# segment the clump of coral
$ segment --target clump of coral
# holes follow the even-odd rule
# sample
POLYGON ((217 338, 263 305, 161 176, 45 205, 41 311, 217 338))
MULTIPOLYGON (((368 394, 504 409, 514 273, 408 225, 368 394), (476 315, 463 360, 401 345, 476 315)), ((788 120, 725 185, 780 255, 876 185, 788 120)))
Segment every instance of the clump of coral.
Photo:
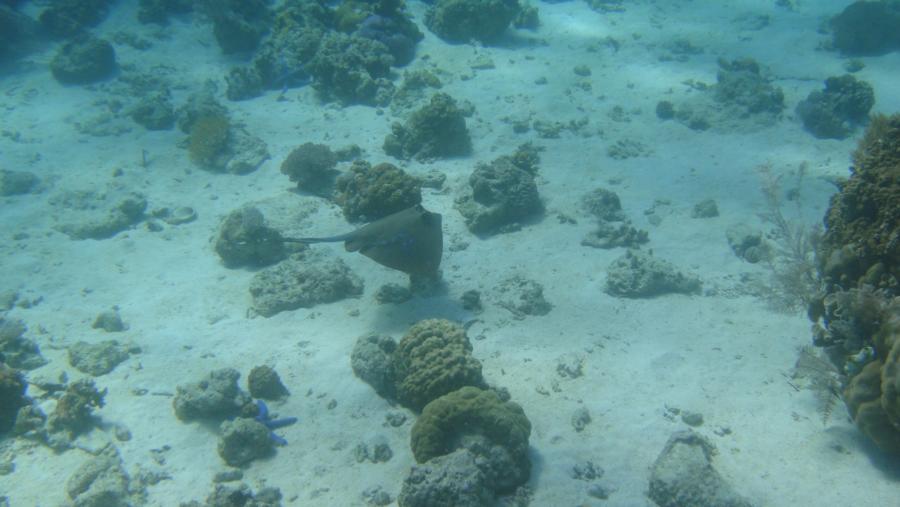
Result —
POLYGON ((472 41, 489 42, 493 41, 500 37, 519 13, 520 7, 517 0, 439 0, 426 12, 425 24, 431 31, 443 39, 450 42, 464 43, 472 41))
POLYGON ((83 379, 70 384, 57 402, 55 410, 48 419, 48 426, 51 432, 65 432, 73 436, 88 430, 94 425, 93 418, 93 409, 104 407, 104 398, 108 389, 98 390, 92 380, 83 379))
POLYGON ((370 222, 421 203, 421 182, 401 169, 389 163, 383 163, 373 166, 367 162, 359 160, 353 163, 350 169, 337 179, 334 197, 335 201, 340 205, 347 220, 353 222, 370 222))
POLYGON ((311 143, 307 142, 292 150, 281 166, 281 172, 289 177, 291 181, 296 182, 298 190, 318 195, 327 194, 331 189, 336 173, 334 169, 337 162, 337 157, 327 145, 311 143))
POLYGON ((514 402, 504 400, 494 391, 468 386, 447 394, 427 404, 411 429, 411 447, 416 461, 422 463, 464 448, 476 456, 476 464, 485 475, 492 490, 500 493, 512 491, 528 479, 531 467, 528 450, 531 425, 521 406, 514 402))
POLYGON ((445 93, 436 93, 431 98, 429 103, 413 113, 405 124, 396 123, 392 124, 392 133, 386 136, 383 147, 386 154, 402 159, 414 159, 424 161, 433 159, 468 155, 471 151, 471 142, 464 115, 454 99, 445 93))
POLYGON ((14 426, 18 410, 29 403, 25 395, 27 384, 22 373, 17 370, 11 368, 0 362, 0 434, 6 433, 14 426))
POLYGON ((472 348, 464 329, 459 325, 446 320, 431 319, 422 321, 412 326, 398 344, 393 356, 393 364, 397 398, 403 404, 418 410, 436 398, 463 386, 479 386, 484 384, 481 373, 481 363, 471 355, 472 348))
POLYGON ((464 329, 460 325, 444 319, 427 319, 414 324, 398 344, 388 336, 367 335, 360 338, 354 348, 351 359, 355 374, 368 383, 381 395, 397 399, 400 403, 419 411, 428 403, 438 397, 465 386, 485 386, 481 371, 481 364, 472 354, 472 347, 464 329))
POLYGON ((519 229, 524 221, 540 216, 544 208, 540 198, 535 180, 537 169, 537 154, 529 145, 523 145, 513 156, 502 156, 487 164, 479 163, 469 178, 471 193, 467 192, 456 199, 455 206, 463 217, 469 230, 479 235, 490 235, 519 229))
POLYGON ((213 114, 198 118, 191 126, 188 144, 189 153, 192 161, 199 165, 208 166, 212 165, 216 159, 225 149, 228 142, 230 123, 227 116, 213 114))
POLYGON ((818 271, 825 288, 824 296, 810 305, 809 314, 814 323, 815 344, 824 348, 826 354, 849 379, 842 395, 857 426, 884 451, 900 454, 900 316, 900 222, 897 218, 900 214, 900 115, 874 117, 854 155, 851 176, 832 199, 825 218, 826 230, 817 252, 818 271))
POLYGON ((806 129, 817 138, 826 138, 843 139, 850 135, 856 126, 864 122, 875 102, 874 90, 868 83, 858 80, 850 74, 826 78, 824 90, 811 92, 806 99, 798 104, 796 110, 806 129))

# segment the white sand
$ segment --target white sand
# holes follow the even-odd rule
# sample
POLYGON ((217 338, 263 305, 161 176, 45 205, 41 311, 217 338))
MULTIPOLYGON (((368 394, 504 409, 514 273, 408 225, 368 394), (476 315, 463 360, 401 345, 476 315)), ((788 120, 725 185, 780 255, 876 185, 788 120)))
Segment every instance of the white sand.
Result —
MULTIPOLYGON (((427 32, 414 67, 443 68, 444 91, 477 107, 468 123, 474 143, 473 157, 426 164, 398 163, 415 175, 435 168, 447 174, 447 192, 425 191, 425 206, 444 215, 445 237, 470 242, 467 250, 445 252, 446 297, 416 300, 398 307, 374 305, 373 290, 387 282, 404 283, 403 276, 327 245, 365 279, 366 293, 357 299, 260 318, 248 318, 250 271, 224 269, 208 242, 222 217, 242 204, 260 201, 317 212, 291 231, 320 234, 348 229, 334 205, 294 194, 278 166, 302 142, 324 142, 336 148, 355 143, 364 148, 369 162, 390 161, 379 148, 393 118, 372 108, 320 105, 309 88, 290 90, 280 103, 275 92, 246 102, 225 102, 234 116, 268 144, 272 158, 249 176, 214 175, 193 167, 184 150, 174 146, 185 137, 179 131, 147 132, 137 125, 121 137, 85 137, 71 123, 94 115, 101 92, 57 85, 45 65, 56 48, 32 56, 26 72, 2 78, 3 130, 18 131, 27 143, 0 137, 0 156, 5 169, 32 171, 51 183, 42 194, 3 199, 0 250, 2 287, 43 302, 8 314, 26 322, 50 364, 29 374, 52 379, 65 370, 73 380, 82 376, 67 364, 64 346, 80 340, 131 339, 145 350, 95 382, 108 390, 102 421, 127 426, 134 438, 117 444, 129 471, 159 469, 172 477, 148 489, 148 505, 169 506, 208 495, 213 474, 225 468, 216 451, 217 435, 207 427, 177 421, 168 396, 131 394, 134 389, 168 393, 216 368, 235 367, 245 375, 254 366, 267 363, 278 371, 293 394, 271 410, 300 420, 281 432, 291 443, 245 470, 246 483, 280 487, 287 505, 362 505, 361 491, 378 484, 395 497, 413 460, 407 443, 413 415, 398 429, 383 423, 391 406, 351 373, 349 355, 356 337, 373 330, 400 337, 411 323, 427 316, 471 320, 456 304, 464 290, 479 289, 486 298, 498 281, 517 273, 542 283, 554 309, 546 316, 514 320, 505 309, 489 305, 469 333, 488 382, 507 388, 532 421, 533 506, 646 505, 649 470, 670 434, 686 425, 665 418, 667 406, 703 413, 705 422, 698 430, 719 448, 714 464, 739 492, 758 505, 892 505, 900 492, 897 469, 885 463, 849 421, 842 405, 824 425, 812 391, 795 391, 786 380, 800 346, 811 342, 806 316, 773 312, 753 297, 667 296, 649 300, 620 300, 602 292, 607 265, 623 251, 580 247, 580 239, 594 226, 577 210, 580 195, 600 185, 616 191, 635 226, 649 230, 653 254, 703 278, 705 289, 733 289, 743 272, 766 276, 766 268, 744 263, 729 250, 724 231, 736 222, 764 228, 757 214, 765 210, 755 166, 769 161, 779 174, 809 162, 804 221, 820 221, 833 188, 819 177, 845 176, 856 140, 821 141, 804 132, 791 109, 828 76, 842 74, 842 58, 816 48, 825 38, 816 31, 822 20, 851 2, 801 2, 796 13, 750 0, 713 2, 629 2, 626 13, 600 15, 579 2, 539 4, 542 26, 536 33, 520 32, 504 47, 449 46, 427 32), (588 138, 566 132, 557 140, 534 139, 543 148, 539 182, 548 210, 544 219, 518 232, 481 240, 469 234, 452 203, 477 161, 489 161, 537 135, 516 135, 504 117, 566 121, 589 117, 588 138), (694 132, 676 122, 659 122, 653 111, 657 100, 680 101, 690 95, 684 79, 715 83, 716 59, 750 56, 769 67, 786 94, 786 118, 773 127, 752 133, 694 132), (103 241, 73 241, 55 231, 49 197, 62 190, 104 188, 117 168, 125 173, 115 180, 147 196, 151 208, 186 205, 198 210, 199 220, 155 234, 140 227, 103 241), (597 482, 613 492, 606 502, 588 497, 589 483, 570 478, 571 466, 589 460, 606 471, 597 482), (395 455, 387 464, 356 463, 352 449, 376 436, 387 439, 395 455), (664 45, 683 36, 706 51, 683 63, 658 61, 664 45), (618 161, 605 156, 608 145, 629 137, 652 147, 651 156, 618 161), (94 316, 116 304, 130 329, 114 336, 90 328, 94 316), (584 376, 570 380, 556 374, 557 359, 568 352, 584 358, 584 376), (703 220, 690 219, 692 205, 708 197, 718 201, 721 217, 703 220), (736 18, 744 14, 771 14, 773 23, 761 31, 742 31, 736 18), (581 434, 572 429, 570 415, 584 405, 594 420, 581 434), (668 199, 659 227, 648 223, 644 213, 658 199, 668 199), (591 93, 574 87, 577 64, 591 67, 591 93), (472 71, 468 65, 478 54, 492 57, 496 69, 472 71), (611 121, 607 112, 617 104, 631 114, 628 123, 611 121), (610 35, 623 44, 615 53, 600 42, 610 35), (578 225, 559 224, 557 212, 578 218, 578 225), (151 450, 165 447, 163 465, 151 460, 151 450), (148 169, 138 166, 142 148, 151 155, 148 169), (542 75, 549 80, 543 87, 531 84, 542 75), (546 45, 514 44, 540 38, 546 45), (28 239, 9 240, 22 231, 28 239)), ((125 28, 155 42, 147 53, 117 45, 119 61, 145 68, 164 64, 179 104, 207 78, 219 82, 234 60, 222 57, 208 28, 176 20, 167 28, 133 27, 134 11, 120 5, 97 31, 104 35, 125 28)), ((63 480, 90 456, 78 449, 56 455, 47 448, 18 442, 6 448, 15 454, 15 472, 0 478, 0 490, 14 506, 56 505, 66 500, 63 480)), ((868 59, 858 76, 875 86, 878 113, 900 110, 896 87, 900 54, 868 59)), ((111 426, 85 437, 93 445, 114 438, 111 426)), ((421 21, 424 5, 414 3, 411 9, 421 21)))

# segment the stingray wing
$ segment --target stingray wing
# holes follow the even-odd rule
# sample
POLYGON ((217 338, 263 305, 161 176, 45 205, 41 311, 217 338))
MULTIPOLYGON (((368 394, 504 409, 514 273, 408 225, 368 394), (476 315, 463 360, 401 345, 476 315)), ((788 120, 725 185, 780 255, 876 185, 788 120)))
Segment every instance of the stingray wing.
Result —
POLYGON ((428 212, 420 204, 367 225, 351 234, 344 244, 348 251, 357 251, 384 266, 410 274, 431 274, 437 271, 442 258, 442 220, 440 214, 428 212))

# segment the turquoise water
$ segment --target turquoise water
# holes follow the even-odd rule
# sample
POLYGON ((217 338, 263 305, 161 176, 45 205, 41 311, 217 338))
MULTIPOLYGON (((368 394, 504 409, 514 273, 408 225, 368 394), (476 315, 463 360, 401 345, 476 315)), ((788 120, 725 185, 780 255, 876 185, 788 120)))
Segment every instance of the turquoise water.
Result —
MULTIPOLYGON (((806 308, 822 287, 812 251, 830 200, 846 177, 870 114, 894 114, 898 109, 896 43, 871 27, 865 47, 831 20, 853 2, 651 1, 477 2, 467 11, 460 2, 160 1, 1 1, 0 140, 0 380, 0 505, 323 505, 889 505, 898 492, 896 462, 857 428, 837 393, 847 380, 815 347, 806 308)), ((859 347, 859 366, 873 360, 859 347)))

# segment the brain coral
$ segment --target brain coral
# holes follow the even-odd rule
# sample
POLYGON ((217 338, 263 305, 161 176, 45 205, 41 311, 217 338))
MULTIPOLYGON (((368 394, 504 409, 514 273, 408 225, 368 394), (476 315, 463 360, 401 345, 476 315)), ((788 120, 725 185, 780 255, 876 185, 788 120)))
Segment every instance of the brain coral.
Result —
POLYGON ((458 390, 438 398, 427 405, 413 426, 411 433, 411 446, 416 462, 423 463, 435 457, 448 454, 461 447, 474 436, 476 441, 487 439, 491 445, 479 443, 468 449, 481 457, 479 466, 491 479, 496 489, 502 491, 511 489, 527 480, 531 466, 528 456, 528 447, 531 425, 522 408, 516 403, 502 400, 496 392, 475 387, 464 387, 458 390), (498 461, 504 463, 506 470, 499 471, 495 465, 498 461), (498 460, 497 454, 506 455, 498 460), (492 447, 500 447, 501 452, 492 447))
POLYGON ((430 319, 421 321, 411 327, 398 344, 393 356, 397 397, 400 402, 414 409, 419 410, 431 401, 439 397, 464 386, 483 386, 480 362, 471 355, 472 347, 462 327, 449 321, 440 319, 430 319))

